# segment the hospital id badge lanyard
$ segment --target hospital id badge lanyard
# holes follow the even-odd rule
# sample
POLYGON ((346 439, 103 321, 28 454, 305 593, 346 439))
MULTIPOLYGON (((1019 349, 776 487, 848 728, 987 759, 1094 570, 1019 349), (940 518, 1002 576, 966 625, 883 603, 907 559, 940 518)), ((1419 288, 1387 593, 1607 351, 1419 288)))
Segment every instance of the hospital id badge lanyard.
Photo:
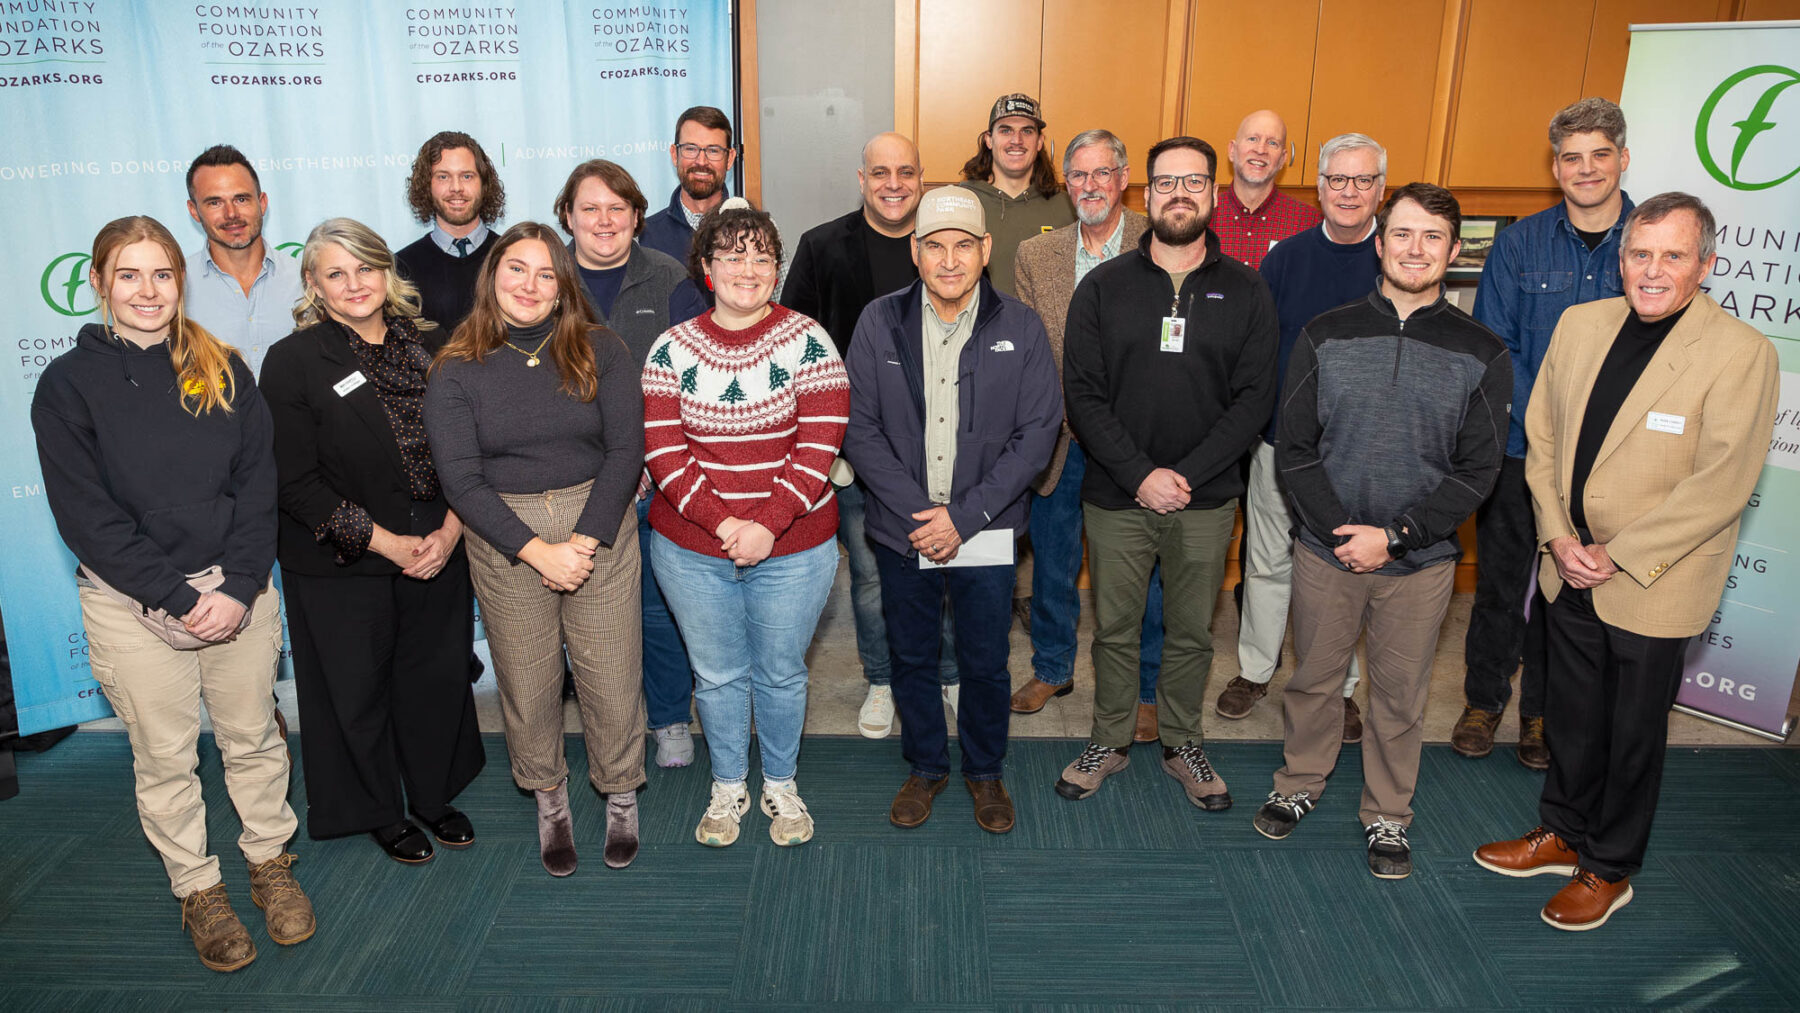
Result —
POLYGON ((1180 353, 1184 352, 1186 322, 1185 318, 1179 315, 1179 291, 1172 299, 1170 314, 1161 320, 1160 348, 1161 352, 1180 353))

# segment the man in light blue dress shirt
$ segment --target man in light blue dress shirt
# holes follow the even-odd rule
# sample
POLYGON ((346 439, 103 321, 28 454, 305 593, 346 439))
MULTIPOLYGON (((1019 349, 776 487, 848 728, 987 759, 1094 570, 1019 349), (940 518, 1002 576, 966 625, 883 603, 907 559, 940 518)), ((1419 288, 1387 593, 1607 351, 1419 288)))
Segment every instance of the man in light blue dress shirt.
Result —
POLYGON ((271 344, 295 330, 292 309, 303 291, 298 259, 268 246, 261 232, 269 201, 249 160, 235 146, 217 144, 198 155, 187 172, 188 213, 205 230, 207 245, 187 255, 189 271, 185 297, 187 315, 242 354, 254 372, 259 370, 263 353, 271 344))

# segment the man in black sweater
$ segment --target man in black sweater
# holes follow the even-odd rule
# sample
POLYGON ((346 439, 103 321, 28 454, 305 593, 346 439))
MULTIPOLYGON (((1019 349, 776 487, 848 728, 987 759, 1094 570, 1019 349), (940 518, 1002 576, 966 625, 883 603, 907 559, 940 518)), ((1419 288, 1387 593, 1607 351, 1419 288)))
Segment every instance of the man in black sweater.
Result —
POLYGON ((1190 802, 1206 810, 1225 809, 1232 799, 1201 748, 1201 709, 1212 658, 1210 625, 1243 482, 1238 466, 1273 406, 1277 318, 1267 286, 1255 271, 1220 253, 1218 239, 1207 227, 1213 207, 1216 154, 1203 139, 1176 136, 1149 150, 1147 210, 1151 226, 1135 248, 1095 268, 1076 286, 1066 326, 1064 384, 1068 419, 1090 462, 1081 490, 1097 621, 1093 652, 1096 684, 1092 739, 1055 785, 1064 798, 1085 798, 1128 763, 1138 701, 1140 629, 1151 571, 1160 557, 1163 572, 1165 643, 1157 706, 1163 770, 1180 782, 1190 802))
POLYGON ((429 233, 396 253, 395 258, 402 274, 419 288, 422 303, 421 316, 439 324, 448 336, 472 309, 476 276, 494 233, 490 227, 503 217, 506 193, 493 165, 477 141, 465 133, 443 130, 429 139, 420 149, 413 164, 406 195, 417 221, 433 225, 429 233))
POLYGON ((1359 638, 1367 631, 1369 706, 1362 756, 1364 782, 1359 817, 1364 828, 1369 870, 1380 879, 1403 879, 1412 871, 1407 837, 1419 767, 1424 710, 1438 633, 1453 590, 1458 527, 1492 491, 1504 452, 1512 381, 1510 356, 1499 338, 1446 300, 1441 278, 1459 250, 1460 209, 1455 197, 1441 187, 1415 182, 1397 190, 1385 203, 1375 225, 1382 277, 1367 298, 1320 314, 1301 332, 1290 355, 1278 419, 1276 464, 1298 532, 1292 558, 1292 623, 1297 663, 1283 696, 1285 762, 1253 824, 1265 837, 1283 839, 1319 799, 1340 752, 1345 668, 1359 638))

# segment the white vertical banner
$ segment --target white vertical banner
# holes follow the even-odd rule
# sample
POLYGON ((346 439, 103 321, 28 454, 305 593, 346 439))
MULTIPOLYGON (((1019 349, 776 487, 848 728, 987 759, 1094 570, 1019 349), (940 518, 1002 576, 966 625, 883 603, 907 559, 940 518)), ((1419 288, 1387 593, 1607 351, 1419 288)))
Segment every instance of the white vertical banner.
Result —
POLYGON ((1800 22, 1634 26, 1621 103, 1628 121, 1631 164, 1624 183, 1636 201, 1670 190, 1686 191, 1704 200, 1718 219, 1717 263, 1703 287, 1722 307, 1774 339, 1782 363, 1781 406, 1761 481, 1746 510, 1727 588, 1710 627, 1690 649, 1679 706, 1775 737, 1786 734, 1786 711, 1800 654, 1800 516, 1800 22))

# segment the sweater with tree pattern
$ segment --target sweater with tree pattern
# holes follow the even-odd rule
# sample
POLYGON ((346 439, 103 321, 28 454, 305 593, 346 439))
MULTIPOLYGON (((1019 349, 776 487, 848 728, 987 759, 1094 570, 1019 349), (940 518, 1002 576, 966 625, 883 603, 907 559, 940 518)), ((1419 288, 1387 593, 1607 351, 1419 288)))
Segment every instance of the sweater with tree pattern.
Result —
POLYGON ((759 522, 776 536, 772 557, 804 551, 836 536, 837 507, 827 475, 841 445, 850 407, 847 374, 830 338, 816 321, 772 303, 770 315, 751 327, 735 331, 719 328, 710 312, 667 330, 652 346, 644 372, 646 465, 659 490, 648 516, 653 529, 686 549, 724 559, 716 529, 730 516, 759 522))

